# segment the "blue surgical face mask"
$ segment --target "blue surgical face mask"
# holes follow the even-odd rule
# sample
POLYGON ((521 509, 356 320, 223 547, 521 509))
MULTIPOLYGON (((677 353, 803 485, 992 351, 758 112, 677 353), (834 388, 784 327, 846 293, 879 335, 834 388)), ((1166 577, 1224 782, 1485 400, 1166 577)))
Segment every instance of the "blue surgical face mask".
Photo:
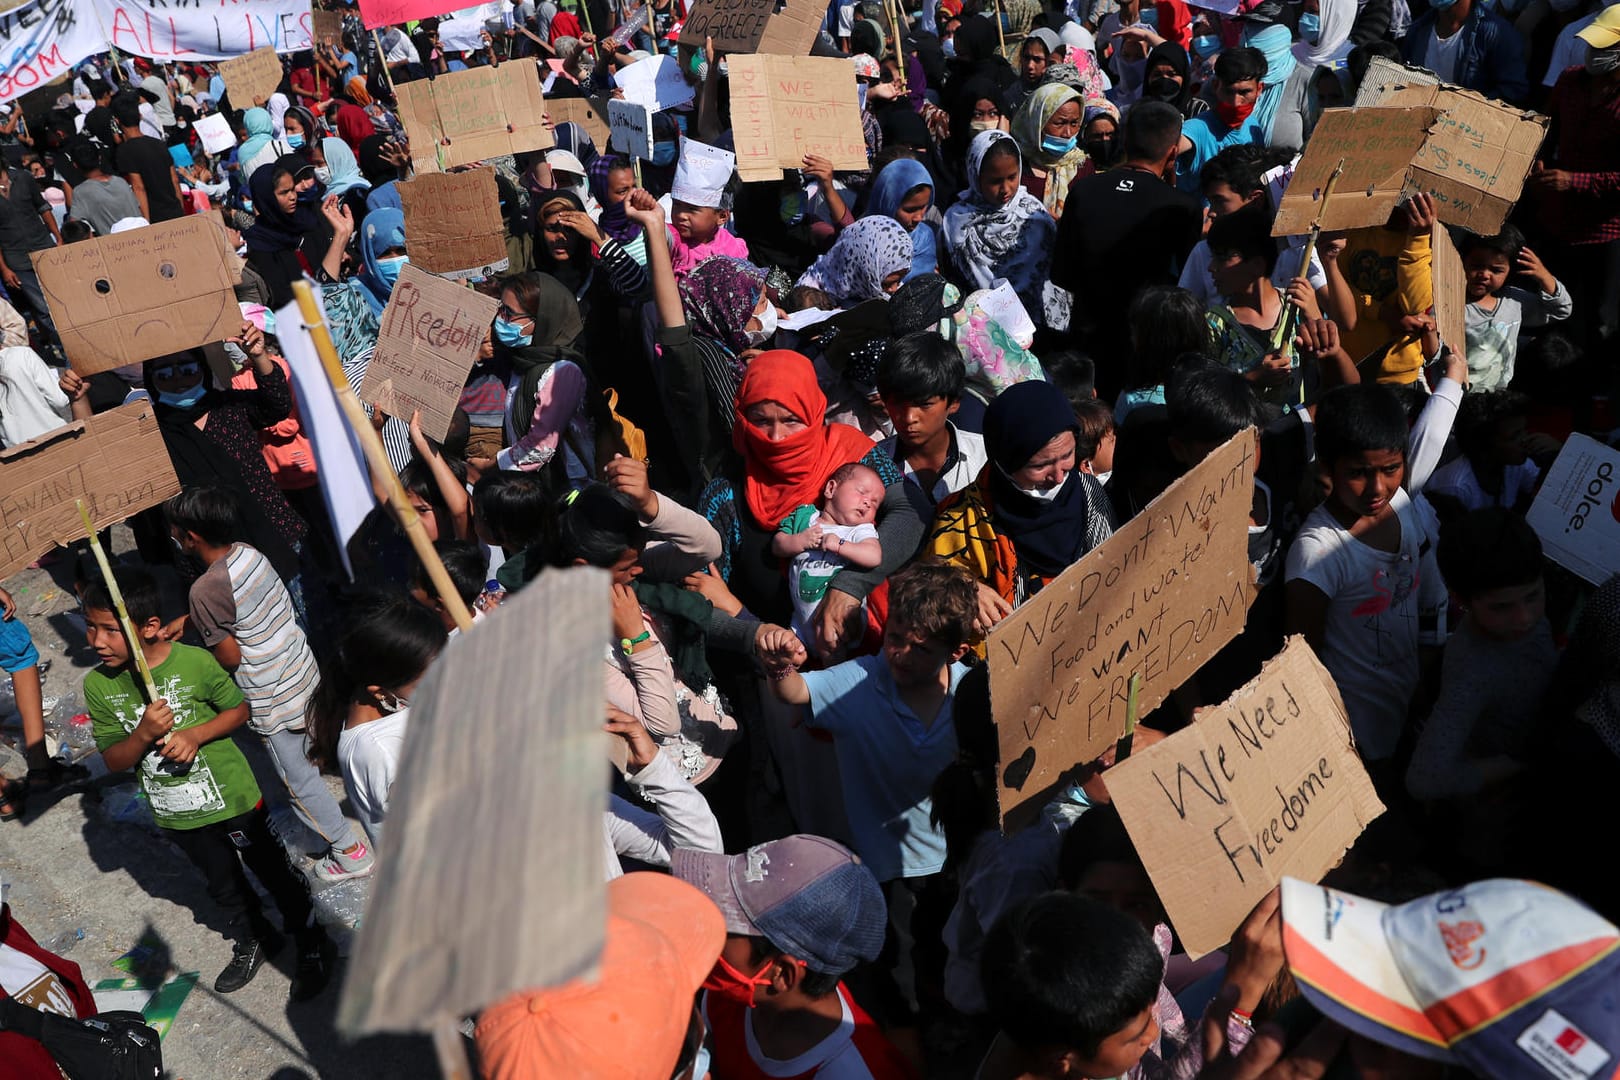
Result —
POLYGON ((1192 43, 1193 49, 1199 58, 1206 59, 1219 51, 1221 43, 1218 35, 1202 35, 1194 38, 1192 43))
POLYGON ((400 256, 391 258, 378 260, 377 265, 378 275, 382 282, 391 290, 395 286, 403 265, 408 262, 408 256, 400 256))
POLYGON ((956 54, 955 51, 953 38, 946 38, 941 43, 942 52, 948 58, 954 58, 956 54))
POLYGON ((1298 29, 1302 39, 1314 45, 1318 42, 1320 34, 1320 18, 1318 13, 1312 12, 1303 12, 1300 16, 1298 22, 1298 29))
POLYGON ((652 163, 658 166, 667 166, 675 162, 678 150, 677 142, 672 141, 656 141, 654 145, 652 163))
POLYGON ((295 150, 303 147, 305 142, 304 137, 301 133, 289 133, 285 135, 285 141, 290 148, 295 150))
POLYGON ((163 404, 179 408, 190 408, 199 402, 206 393, 206 386, 202 381, 192 387, 180 393, 175 393, 160 391, 157 398, 163 404))
POLYGON ((496 341, 510 348, 526 347, 532 343, 532 334, 523 333, 519 325, 497 317, 493 324, 493 334, 496 341))
POLYGON ((1065 155, 1072 151, 1077 145, 1077 137, 1073 136, 1063 139, 1050 135, 1043 135, 1041 145, 1043 152, 1054 155, 1065 155))

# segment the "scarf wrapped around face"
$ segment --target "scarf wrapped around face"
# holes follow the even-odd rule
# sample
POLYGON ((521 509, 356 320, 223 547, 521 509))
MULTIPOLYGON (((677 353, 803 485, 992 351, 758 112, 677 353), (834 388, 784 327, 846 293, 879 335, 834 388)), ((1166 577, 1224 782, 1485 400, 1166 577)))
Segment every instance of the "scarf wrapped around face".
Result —
POLYGON ((1044 576, 1060 573, 1088 550, 1087 501, 1076 460, 1052 501, 1039 500, 1018 487, 1011 478, 1059 434, 1080 430, 1066 397, 1054 384, 1039 381, 1019 383, 998 396, 986 412, 984 426, 985 447, 990 459, 984 472, 993 501, 995 531, 1012 538, 1020 564, 1044 576))
POLYGON ((623 244, 632 243, 642 232, 641 225, 629 219, 626 213, 626 199, 612 202, 609 197, 609 182, 611 172, 629 167, 627 160, 616 154, 604 154, 595 158, 587 167, 590 192, 602 208, 597 224, 606 235, 623 244))
POLYGON ((1010 282, 1033 319, 1040 321, 1043 288, 1047 279, 1057 222, 1037 198, 1021 186, 1006 204, 995 205, 979 191, 979 176, 989 149, 1005 141, 1017 154, 1017 143, 1004 131, 979 132, 970 145, 967 163, 967 187, 946 213, 944 224, 945 242, 959 271, 976 288, 992 288, 996 278, 1004 277, 1010 282))
POLYGON ((870 216, 861 218, 842 232, 833 247, 800 278, 798 284, 820 288, 842 303, 849 304, 884 298, 883 282, 892 273, 909 271, 912 265, 913 247, 912 237, 898 221, 888 216, 870 216))
POLYGON ((1042 204, 1055 217, 1062 213, 1069 185, 1088 156, 1077 141, 1074 147, 1062 155, 1053 154, 1044 149, 1042 143, 1045 128, 1059 109, 1071 102, 1078 103, 1083 118, 1084 111, 1082 94, 1065 85, 1049 82, 1032 92, 1011 120, 1012 134, 1025 161, 1048 172, 1042 204))
POLYGON ((861 460, 873 448, 873 442, 853 426, 825 422, 827 404, 810 359, 790 350, 771 350, 760 354, 750 363, 738 391, 732 441, 745 463, 744 496, 756 525, 773 531, 795 508, 816 502, 831 474, 844 464, 861 460), (807 424, 805 428, 774 442, 744 416, 750 406, 773 401, 807 424))
POLYGON ((765 271, 744 260, 726 257, 714 257, 700 264, 681 280, 679 290, 685 312, 694 332, 718 343, 735 354, 748 347, 745 328, 765 289, 765 271))

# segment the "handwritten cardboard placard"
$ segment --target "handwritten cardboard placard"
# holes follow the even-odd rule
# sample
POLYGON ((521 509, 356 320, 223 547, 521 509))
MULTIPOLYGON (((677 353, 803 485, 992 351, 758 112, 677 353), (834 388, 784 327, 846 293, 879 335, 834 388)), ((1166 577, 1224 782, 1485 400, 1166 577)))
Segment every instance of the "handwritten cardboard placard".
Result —
POLYGON ((464 164, 555 145, 541 118, 545 108, 537 67, 533 63, 519 61, 494 67, 483 66, 440 76, 432 80, 417 80, 397 85, 399 112, 409 135, 413 163, 418 173, 441 171, 464 164))
POLYGON ((382 318, 377 344, 358 394, 362 400, 408 422, 414 411, 421 410, 422 431, 433 439, 442 439, 448 431, 463 388, 500 302, 451 282, 407 262, 402 269, 382 318))
POLYGON ((1071 770, 1095 760, 1124 734, 1129 680, 1140 674, 1139 714, 1145 716, 1243 628, 1254 591, 1246 535, 1255 484, 1251 467, 1256 437, 1252 429, 1234 437, 1170 487, 1106 541, 1071 566, 994 628, 987 642, 993 714, 998 729, 1001 769, 998 797, 1004 831, 1012 831, 1038 812, 1071 770))
POLYGON ((1302 638, 1293 637, 1259 675, 1220 706, 1204 709, 1191 725, 1109 769, 1107 787, 1182 944, 1194 959, 1223 946, 1257 902, 1286 875, 1315 883, 1334 866, 1359 835, 1384 809, 1354 747, 1349 721, 1332 678, 1302 638))
POLYGON ((613 99, 608 104, 611 146, 615 150, 643 160, 650 160, 653 154, 652 111, 646 106, 635 102, 613 99))
POLYGON ((1384 224, 1408 189, 1408 170, 1440 113, 1433 107, 1402 108, 1329 109, 1322 114, 1280 202, 1273 229, 1273 236, 1305 234, 1321 214, 1322 229, 1330 231, 1384 224), (1325 207, 1321 206, 1323 190, 1335 168, 1342 160, 1345 169, 1325 207))
POLYGON ((342 41, 343 19, 341 13, 313 8, 311 13, 312 21, 312 41, 317 44, 331 44, 340 46, 342 41))
POLYGON ((1548 472, 1526 518, 1537 533, 1549 558, 1596 586, 1620 571, 1620 452, 1587 436, 1576 434, 1570 437, 1548 472))
POLYGON ((800 168, 804 156, 814 154, 830 159, 835 170, 865 170, 868 165, 853 66, 844 59, 802 56, 732 55, 729 59, 732 116, 739 175, 743 181, 780 179, 783 168, 800 168))
POLYGON ((223 223, 218 211, 202 216, 191 216, 30 254, 54 322, 73 369, 83 376, 233 337, 243 321, 234 294, 223 223))
POLYGON ((804 55, 809 52, 825 14, 825 6, 814 0, 787 0, 782 11, 776 13, 774 0, 697 0, 690 9, 681 30, 680 43, 703 49, 707 37, 713 37, 715 49, 728 53, 767 53, 783 55, 804 55))
POLYGON ((266 47, 219 62, 219 72, 225 83, 227 93, 233 106, 240 110, 263 105, 276 91, 284 75, 280 59, 274 48, 266 47))
POLYGON ((1439 77, 1423 68, 1378 56, 1373 56, 1359 86, 1354 103, 1355 108, 1371 107, 1381 104, 1385 86, 1393 85, 1418 86, 1439 84, 1439 77))
POLYGON ((398 184, 404 215, 411 264, 432 274, 453 274, 476 271, 477 276, 486 276, 507 268, 508 258, 494 169, 486 167, 455 173, 428 173, 398 184))
POLYGON ((1431 242, 1432 285, 1434 316, 1442 341, 1460 354, 1466 354, 1466 277, 1461 257, 1451 239, 1447 226, 1437 221, 1432 231, 1431 242))
POLYGON ((600 147, 608 145, 611 135, 603 106, 593 99, 566 98, 546 98, 545 109, 555 124, 571 122, 579 125, 591 138, 593 145, 600 147))
POLYGON ((342 991, 337 1023, 347 1033, 425 1028, 445 1017, 473 1013, 512 992, 594 977, 604 935, 605 885, 600 821, 607 807, 608 771, 602 759, 601 685, 578 676, 600 664, 601 643, 609 634, 609 577, 602 570, 581 567, 545 573, 472 630, 449 641, 411 696, 411 711, 371 894, 342 991), (545 859, 510 859, 531 822, 546 822, 548 841, 545 859))
POLYGON ((1382 107, 1434 107, 1443 111, 1411 163, 1409 186, 1434 196, 1437 216, 1446 223, 1467 228, 1480 235, 1496 235, 1519 198, 1549 124, 1548 118, 1458 87, 1442 85, 1388 85, 1381 88, 1377 104, 1382 107))
POLYGON ((0 451, 0 580, 22 569, 55 547, 86 536, 75 502, 81 498, 99 530, 178 494, 180 487, 149 401, 138 401, 67 425, 37 439, 0 451))

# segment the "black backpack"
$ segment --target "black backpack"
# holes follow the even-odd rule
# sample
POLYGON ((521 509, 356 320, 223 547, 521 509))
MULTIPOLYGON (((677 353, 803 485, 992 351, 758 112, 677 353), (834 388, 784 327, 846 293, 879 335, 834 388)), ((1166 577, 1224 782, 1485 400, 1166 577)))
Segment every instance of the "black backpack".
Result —
POLYGON ((0 1028, 38 1040, 71 1080, 161 1080, 163 1068, 159 1033, 146 1023, 141 1013, 126 1011, 107 1012, 88 1019, 76 1019, 38 1011, 7 998, 0 1000, 0 1028))

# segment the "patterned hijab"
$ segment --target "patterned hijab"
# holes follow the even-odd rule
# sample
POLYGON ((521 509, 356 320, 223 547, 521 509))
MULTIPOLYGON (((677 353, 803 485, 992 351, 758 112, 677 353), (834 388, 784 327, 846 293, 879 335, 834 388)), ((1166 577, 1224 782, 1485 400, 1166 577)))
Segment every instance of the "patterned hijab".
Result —
POLYGON ((1059 109, 1072 102, 1077 104, 1083 119, 1084 102, 1081 94, 1068 86, 1058 83, 1047 83, 1035 89, 1026 99, 1012 119, 1011 130, 1025 162, 1047 171, 1043 204, 1054 217, 1061 214, 1069 185, 1088 156, 1078 143, 1065 154, 1055 155, 1043 149, 1042 142, 1045 128, 1059 109))
POLYGON ((1006 142, 1017 152, 1017 142, 1006 132, 988 131, 977 134, 970 145, 967 162, 967 187, 946 213, 944 224, 945 241, 957 268, 974 288, 992 288, 996 277, 1007 277, 1034 319, 1043 309, 1041 299, 1056 233, 1056 222, 1040 201, 1020 186, 1013 198, 1004 204, 994 204, 979 190, 979 175, 991 148, 1006 142))
POLYGON ((684 309, 695 333, 712 340, 736 354, 749 346, 744 330, 765 289, 765 272, 745 260, 717 255, 702 262, 680 281, 679 289, 684 309))
POLYGON ((871 216, 861 218, 842 232, 833 247, 808 270, 798 283, 820 288, 842 303, 851 304, 886 298, 882 283, 891 273, 909 271, 912 262, 913 246, 911 235, 891 216, 871 216))

